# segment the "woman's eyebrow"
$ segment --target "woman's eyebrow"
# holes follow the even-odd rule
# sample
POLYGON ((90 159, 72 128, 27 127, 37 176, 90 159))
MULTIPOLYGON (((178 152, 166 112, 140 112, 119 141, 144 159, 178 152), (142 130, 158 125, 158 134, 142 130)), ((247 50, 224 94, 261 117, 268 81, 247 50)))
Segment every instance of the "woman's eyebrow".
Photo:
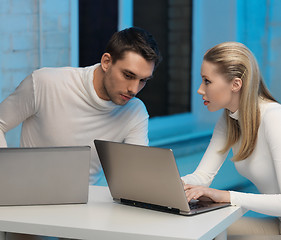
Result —
POLYGON ((209 77, 205 74, 200 73, 201 77, 203 78, 207 78, 209 77))

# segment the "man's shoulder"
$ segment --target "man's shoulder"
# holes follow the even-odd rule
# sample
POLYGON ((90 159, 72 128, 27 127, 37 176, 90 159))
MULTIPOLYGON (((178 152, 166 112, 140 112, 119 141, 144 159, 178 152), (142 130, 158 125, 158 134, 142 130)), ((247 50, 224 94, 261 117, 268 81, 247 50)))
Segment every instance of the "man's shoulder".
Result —
POLYGON ((131 99, 127 104, 123 106, 124 110, 126 109, 127 110, 131 112, 132 113, 142 113, 146 115, 148 115, 148 114, 145 104, 144 105, 143 101, 136 97, 135 97, 131 99))
POLYGON ((85 77, 89 72, 93 72, 97 64, 96 65, 85 67, 72 67, 68 66, 64 67, 45 67, 35 70, 32 74, 33 78, 37 81, 51 81, 51 79, 55 79, 57 82, 60 78, 62 81, 69 78, 69 77, 73 79, 79 79, 85 77))
POLYGON ((146 109, 145 105, 142 100, 136 97, 132 98, 126 105, 127 105, 131 107, 135 107, 144 108, 146 109))
POLYGON ((48 85, 53 83, 58 84, 59 82, 63 82, 68 81, 68 83, 70 79, 80 79, 81 77, 81 73, 79 68, 69 67, 45 67, 40 69, 36 70, 32 73, 32 78, 34 82, 39 84, 48 85))
POLYGON ((34 75, 44 76, 45 75, 54 75, 66 73, 70 72, 75 71, 80 68, 68 67, 45 67, 38 69, 33 72, 34 75))

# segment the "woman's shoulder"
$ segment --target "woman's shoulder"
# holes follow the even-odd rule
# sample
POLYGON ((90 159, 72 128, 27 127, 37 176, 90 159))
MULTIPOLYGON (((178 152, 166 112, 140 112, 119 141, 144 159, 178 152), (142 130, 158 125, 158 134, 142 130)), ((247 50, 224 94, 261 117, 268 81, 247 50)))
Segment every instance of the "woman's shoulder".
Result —
POLYGON ((277 103, 279 102, 267 101, 262 101, 260 104, 261 119, 268 120, 276 119, 277 118, 281 120, 281 104, 277 103))

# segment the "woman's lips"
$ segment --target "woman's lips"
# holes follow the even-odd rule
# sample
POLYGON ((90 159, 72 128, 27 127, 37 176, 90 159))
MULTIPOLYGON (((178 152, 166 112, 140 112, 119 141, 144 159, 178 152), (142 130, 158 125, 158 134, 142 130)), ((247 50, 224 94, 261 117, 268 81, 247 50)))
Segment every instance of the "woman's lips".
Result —
POLYGON ((203 98, 204 104, 205 106, 209 104, 209 101, 208 101, 203 98))

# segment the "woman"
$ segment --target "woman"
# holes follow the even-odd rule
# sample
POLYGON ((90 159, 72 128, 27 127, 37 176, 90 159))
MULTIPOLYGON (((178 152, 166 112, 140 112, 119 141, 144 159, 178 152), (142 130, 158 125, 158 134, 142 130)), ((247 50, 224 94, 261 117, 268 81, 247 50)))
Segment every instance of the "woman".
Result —
POLYGON ((249 49, 241 43, 233 42, 225 42, 214 47, 207 51, 204 57, 201 69, 202 82, 198 91, 209 111, 216 111, 223 108, 225 112, 216 125, 211 141, 198 167, 195 172, 182 178, 185 184, 185 189, 188 200, 207 197, 216 202, 229 202, 233 205, 238 205, 250 210, 264 214, 276 216, 276 218, 250 220, 250 218, 241 219, 242 224, 237 223, 238 227, 234 226, 228 230, 233 234, 251 234, 280 235, 279 218, 281 214, 281 106, 272 96, 266 87, 261 76, 258 65, 255 58, 249 49), (231 148, 233 152, 233 160, 239 173, 255 184, 261 194, 254 194, 231 191, 224 191, 208 188, 231 148), (253 232, 247 232, 250 228, 253 232))

